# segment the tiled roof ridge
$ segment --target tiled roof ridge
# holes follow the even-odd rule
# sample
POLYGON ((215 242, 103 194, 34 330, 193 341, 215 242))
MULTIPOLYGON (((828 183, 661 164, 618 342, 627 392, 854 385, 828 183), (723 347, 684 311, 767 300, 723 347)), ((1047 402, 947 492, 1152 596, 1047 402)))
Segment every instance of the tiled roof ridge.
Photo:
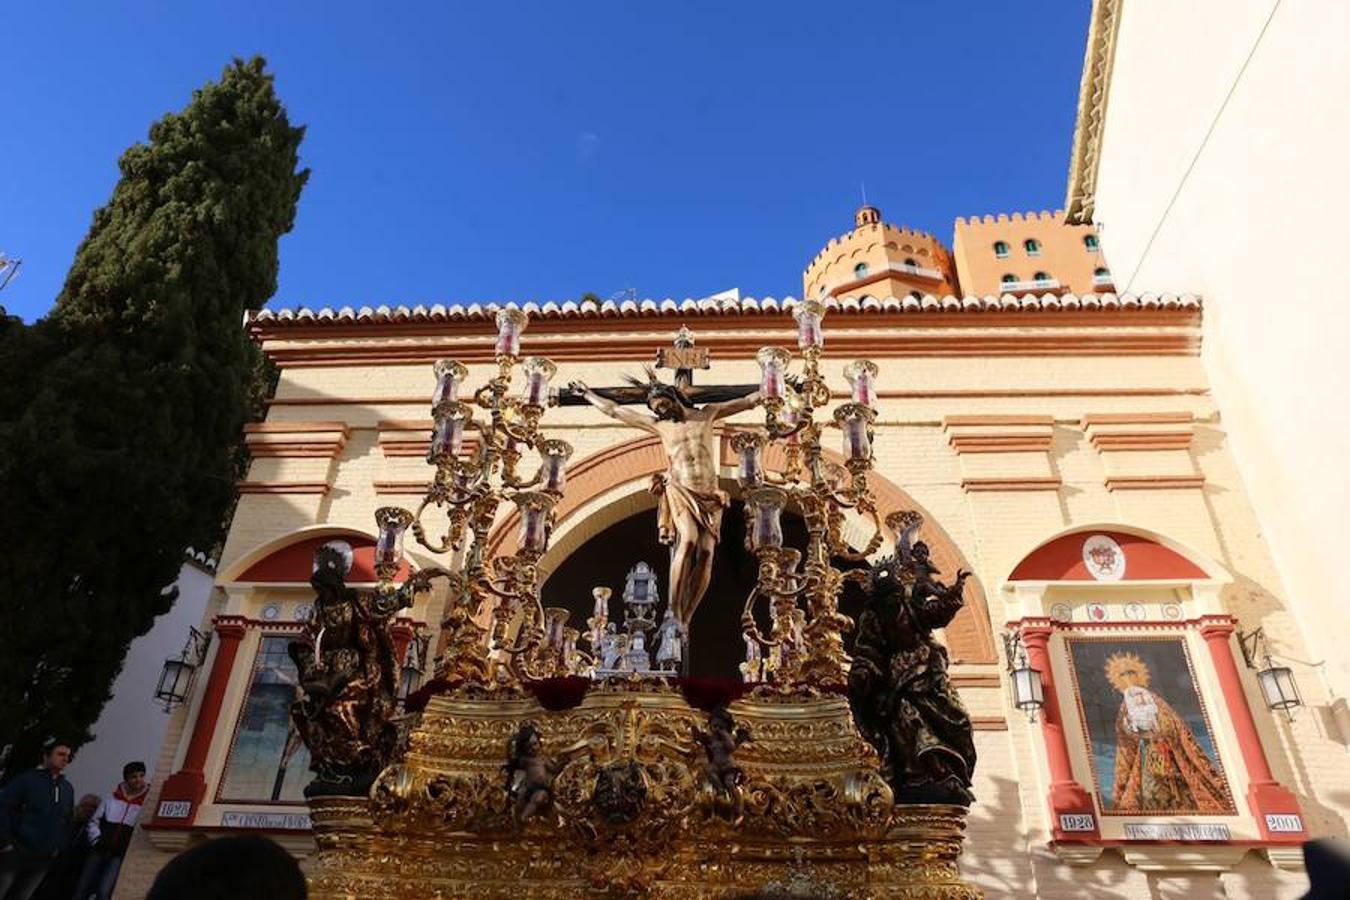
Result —
MULTIPOLYGON (((248 314, 246 324, 358 324, 491 319, 502 308, 519 309, 538 319, 737 315, 742 314, 774 314, 792 311, 800 302, 797 298, 767 298, 634 300, 518 302, 513 301, 454 304, 387 305, 312 309, 305 307, 261 310, 248 314)), ((1125 294, 1057 294, 973 297, 936 296, 831 300, 828 307, 836 314, 911 313, 1052 312, 1131 310, 1199 310, 1202 302, 1197 295, 1165 293, 1125 294)))

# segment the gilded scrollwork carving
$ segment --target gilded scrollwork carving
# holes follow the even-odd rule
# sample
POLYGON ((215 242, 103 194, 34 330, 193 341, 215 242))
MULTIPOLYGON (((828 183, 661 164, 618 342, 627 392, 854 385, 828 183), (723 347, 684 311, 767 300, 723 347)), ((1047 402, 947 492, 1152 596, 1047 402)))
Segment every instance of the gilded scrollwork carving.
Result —
POLYGON ((412 732, 404 759, 381 772, 366 803, 342 797, 343 807, 315 799, 314 816, 320 851, 310 893, 317 898, 511 897, 637 896, 655 898, 787 896, 812 884, 825 895, 860 900, 873 897, 976 898, 980 893, 961 882, 958 865, 965 813, 955 806, 895 806, 875 753, 853 726, 846 701, 836 696, 757 696, 732 704, 729 713, 755 737, 734 749, 743 809, 729 816, 726 795, 711 779, 706 747, 693 737, 706 716, 686 704, 672 687, 618 685, 590 693, 578 707, 550 714, 528 698, 433 699, 412 732), (548 814, 532 814, 519 829, 513 800, 503 789, 503 750, 528 722, 537 722, 538 753, 557 762, 548 814))

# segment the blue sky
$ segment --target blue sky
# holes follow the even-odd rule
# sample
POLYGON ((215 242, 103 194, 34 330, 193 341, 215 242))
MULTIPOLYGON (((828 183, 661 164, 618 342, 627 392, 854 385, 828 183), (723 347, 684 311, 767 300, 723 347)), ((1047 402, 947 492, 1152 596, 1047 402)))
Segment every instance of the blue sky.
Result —
POLYGON ((293 121, 309 126, 302 159, 313 171, 292 233, 283 239, 277 306, 560 299, 633 288, 643 297, 701 296, 736 286, 751 297, 798 294, 802 268, 826 240, 849 229, 861 185, 890 221, 932 231, 948 243, 955 216, 1061 207, 1089 9, 1086 1, 1051 3, 519 2, 413 4, 161 3, 21 3, 6 10, 0 68, 4 110, 0 134, 0 250, 26 261, 0 303, 30 321, 51 306, 94 209, 110 197, 119 154, 236 55, 265 55, 293 121))

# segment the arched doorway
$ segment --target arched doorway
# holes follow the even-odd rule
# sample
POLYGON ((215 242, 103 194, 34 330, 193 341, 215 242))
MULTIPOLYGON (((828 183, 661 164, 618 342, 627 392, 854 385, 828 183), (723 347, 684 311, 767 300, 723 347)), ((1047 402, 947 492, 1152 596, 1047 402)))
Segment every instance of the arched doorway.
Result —
MULTIPOLYGON (((623 621, 622 597, 627 573, 640 562, 646 562, 656 574, 664 612, 669 573, 669 548, 657 542, 656 510, 650 509, 626 517, 597 533, 568 556, 546 580, 541 591, 545 606, 564 606, 573 611, 572 623, 583 623, 592 610, 591 588, 598 586, 611 587, 610 621, 623 621)), ((739 622, 745 599, 754 586, 757 572, 756 560, 744 547, 743 505, 736 500, 723 516, 721 539, 715 558, 711 583, 690 627, 689 675, 724 678, 739 677, 738 665, 745 657, 739 622)), ((805 544, 805 529, 799 517, 785 516, 785 540, 799 547, 805 544)))
MULTIPOLYGON (((623 610, 622 597, 627 573, 640 562, 646 562, 656 573, 664 607, 669 571, 669 549, 657 541, 656 510, 649 509, 630 515, 606 527, 569 554, 545 580, 541 592, 544 605, 565 607, 572 611, 571 624, 582 628, 593 607, 591 588, 599 586, 611 587, 610 621, 622 621, 623 610)), ((738 665, 745 659, 740 620, 746 598, 757 581, 757 560, 745 547, 744 505, 735 499, 723 517, 721 537, 709 590, 695 614, 691 627, 689 674, 696 677, 740 678, 738 665)), ((805 526, 799 515, 789 512, 783 518, 785 545, 804 549, 807 539, 805 526)), ((842 611, 856 619, 862 608, 862 594, 850 584, 839 601, 842 611)), ((762 630, 768 631, 765 604, 760 602, 757 609, 762 630)), ((851 648, 852 634, 846 636, 846 646, 851 648)))

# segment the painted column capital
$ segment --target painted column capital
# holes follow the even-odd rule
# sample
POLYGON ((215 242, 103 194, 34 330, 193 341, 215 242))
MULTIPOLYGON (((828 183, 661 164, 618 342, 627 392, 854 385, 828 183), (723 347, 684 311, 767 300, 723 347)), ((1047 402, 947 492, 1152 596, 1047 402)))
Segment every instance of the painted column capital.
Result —
POLYGON ((242 639, 247 630, 247 620, 241 616, 217 616, 214 622, 214 630, 221 640, 238 641, 242 639))
POLYGON ((1229 615, 1205 615, 1198 619, 1199 632, 1206 641, 1221 641, 1226 642, 1236 629, 1236 621, 1229 615))
POLYGON ((1053 621, 1047 617, 1027 617, 1013 624, 1014 628, 1021 637, 1024 645, 1030 650, 1033 645, 1042 651, 1047 647, 1050 636, 1054 633, 1055 629, 1053 621))

